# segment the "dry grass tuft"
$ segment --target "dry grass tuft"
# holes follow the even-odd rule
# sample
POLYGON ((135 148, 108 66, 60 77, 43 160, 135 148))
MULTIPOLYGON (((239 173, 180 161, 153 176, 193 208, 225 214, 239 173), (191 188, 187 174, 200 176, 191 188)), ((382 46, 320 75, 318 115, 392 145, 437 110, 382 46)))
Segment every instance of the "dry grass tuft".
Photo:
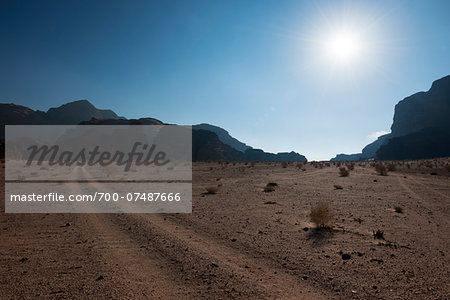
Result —
POLYGON ((281 163, 281 164, 283 168, 287 168, 288 166, 288 162, 284 161, 281 163))
POLYGON ((390 163, 388 164, 387 165, 387 170, 390 171, 396 171, 396 165, 394 163, 390 163))
POLYGON ((264 192, 267 192, 265 193, 270 192, 276 191, 274 190, 276 189, 272 186, 268 186, 264 187, 264 192))
POLYGON ((380 163, 381 164, 375 164, 375 170, 378 174, 383 176, 387 176, 388 171, 386 167, 385 165, 384 167, 384 165, 380 163))
POLYGON ((310 218, 313 223, 319 228, 330 227, 330 224, 333 219, 334 215, 334 214, 331 210, 328 205, 322 202, 320 202, 313 208, 312 209, 310 213, 310 218))
POLYGON ((345 177, 349 176, 349 171, 344 167, 340 167, 339 169, 339 173, 341 177, 345 177))
POLYGON ((220 189, 216 186, 209 186, 211 187, 206 187, 207 194, 217 194, 219 190, 220 189))

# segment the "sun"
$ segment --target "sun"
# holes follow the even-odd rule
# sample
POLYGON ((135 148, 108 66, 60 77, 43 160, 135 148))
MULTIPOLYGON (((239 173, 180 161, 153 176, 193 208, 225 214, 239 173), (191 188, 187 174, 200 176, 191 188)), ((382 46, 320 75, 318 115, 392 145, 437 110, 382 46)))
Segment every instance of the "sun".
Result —
POLYGON ((326 43, 326 50, 328 55, 333 62, 343 64, 347 64, 353 62, 357 59, 361 52, 361 43, 357 35, 349 31, 344 31, 335 33, 330 37, 326 43))

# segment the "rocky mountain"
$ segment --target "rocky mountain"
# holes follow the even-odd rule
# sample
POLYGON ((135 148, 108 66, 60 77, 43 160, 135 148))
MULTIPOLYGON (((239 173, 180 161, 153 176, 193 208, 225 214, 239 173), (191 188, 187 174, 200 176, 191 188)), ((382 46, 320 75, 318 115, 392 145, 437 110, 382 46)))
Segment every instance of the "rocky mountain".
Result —
POLYGON ((378 137, 375 141, 369 144, 362 149, 361 157, 364 161, 364 159, 369 159, 374 158, 376 157, 376 153, 380 148, 380 147, 384 145, 388 142, 391 137, 390 133, 378 137))
POLYGON ((343 154, 338 154, 333 158, 329 161, 355 161, 362 160, 362 153, 351 154, 347 154, 341 153, 343 154))
POLYGON ((231 136, 226 130, 220 127, 204 123, 200 124, 191 126, 195 130, 205 130, 210 131, 216 133, 220 141, 226 144, 239 151, 244 152, 248 149, 253 148, 231 136))
POLYGON ((383 160, 406 160, 420 159, 444 157, 450 156, 450 128, 436 127, 431 127, 403 136, 395 137, 389 140, 388 144, 381 146, 377 153, 377 158, 383 160))
POLYGON ((392 132, 391 136, 385 144, 380 147, 376 154, 377 159, 389 160, 418 159, 432 158, 450 156, 450 75, 433 82, 431 88, 426 92, 420 92, 406 98, 401 101, 396 105, 393 123, 391 127, 392 132))
POLYGON ((331 161, 354 160, 361 160, 373 158, 384 160, 420 159, 442 157, 450 156, 450 75, 433 82, 431 88, 426 92, 419 92, 403 99, 396 105, 394 114, 393 123, 391 127, 391 133, 381 136, 375 141, 364 148, 361 153, 353 154, 339 154, 331 161))
POLYGON ((106 110, 98 109, 87 100, 79 100, 72 102, 68 103, 56 108, 51 108, 47 111, 46 116, 48 120, 54 124, 69 125, 73 124, 77 124, 83 121, 89 120, 93 118, 102 119, 120 119, 112 110, 106 110))
POLYGON ((48 122, 46 117, 46 113, 41 111, 35 111, 27 107, 19 105, 11 104, 6 104, 0 103, 0 120, 2 127, 6 124, 12 125, 16 125, 23 124, 21 125, 36 124, 36 125, 43 124, 47 124, 48 122))
MULTIPOLYGON (((111 110, 104 110, 98 109, 87 100, 81 100, 69 103, 56 108, 51 108, 47 112, 35 111, 29 108, 23 106, 12 104, 0 104, 0 110, 1 124, 4 128, 4 124, 17 125, 22 124, 51 125, 55 124, 66 125, 78 124, 83 125, 164 125, 162 121, 152 118, 128 119, 119 116, 111 110)), ((252 148, 234 138, 225 130, 219 127, 207 124, 193 125, 193 161, 206 161, 210 160, 219 161, 248 161, 252 160, 267 161, 306 161, 305 157, 295 152, 274 154, 265 152, 262 150, 252 148)), ((3 129, 1 138, 5 138, 3 129)))
POLYGON ((426 92, 420 92, 405 98, 396 105, 393 121, 391 128, 392 132, 392 137, 404 136, 412 133, 416 133, 426 128, 444 128, 449 126, 450 118, 449 119, 450 105, 450 75, 433 82, 431 88, 426 92))
POLYGON ((265 152, 263 150, 250 148, 243 152, 237 150, 221 141, 216 133, 207 130, 200 129, 196 130, 193 130, 193 161, 210 161, 208 160, 216 161, 306 161, 306 157, 295 152, 285 153, 279 153, 277 154, 265 152))
POLYGON ((228 145, 221 142, 217 134, 211 131, 200 129, 198 130, 193 130, 192 137, 192 157, 193 161, 240 161, 244 160, 244 153, 241 152, 228 145))
POLYGON ((244 160, 253 161, 306 161, 306 157, 297 153, 293 151, 289 153, 285 152, 277 153, 278 154, 264 152, 263 150, 259 149, 255 149, 251 148, 253 149, 247 149, 244 154, 244 160))
POLYGON ((106 119, 120 119, 112 110, 104 110, 98 109, 86 100, 80 100, 65 104, 56 108, 51 108, 46 112, 36 110, 36 111, 24 106, 12 104, 0 104, 0 124, 3 128, 0 134, 0 138, 4 138, 4 125, 57 125, 65 125, 78 124, 83 121, 90 120, 93 118, 106 119))
POLYGON ((363 148, 361 153, 351 154, 339 154, 335 156, 337 157, 332 158, 331 161, 356 161, 361 160, 372 159, 376 157, 376 153, 381 146, 387 143, 391 135, 392 134, 386 134, 379 137, 373 142, 369 144, 363 148))

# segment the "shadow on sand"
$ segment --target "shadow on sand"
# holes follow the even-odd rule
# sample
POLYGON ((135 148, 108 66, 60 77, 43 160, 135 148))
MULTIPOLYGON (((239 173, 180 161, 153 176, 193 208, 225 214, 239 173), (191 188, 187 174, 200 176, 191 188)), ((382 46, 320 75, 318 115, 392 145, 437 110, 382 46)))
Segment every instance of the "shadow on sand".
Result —
POLYGON ((314 228, 310 230, 307 236, 307 240, 311 240, 313 244, 318 246, 326 243, 331 239, 333 238, 335 231, 333 228, 329 227, 317 227, 319 228, 314 228))

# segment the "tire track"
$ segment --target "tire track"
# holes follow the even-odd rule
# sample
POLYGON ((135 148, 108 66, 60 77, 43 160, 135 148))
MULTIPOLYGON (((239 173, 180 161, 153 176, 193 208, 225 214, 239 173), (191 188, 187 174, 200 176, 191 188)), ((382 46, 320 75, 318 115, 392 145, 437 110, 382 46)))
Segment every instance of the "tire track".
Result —
MULTIPOLYGON (((286 273, 280 268, 265 261, 257 260, 249 255, 217 242, 181 225, 167 221, 162 216, 154 214, 133 214, 109 215, 95 216, 92 221, 100 236, 107 236, 105 242, 119 238, 125 241, 127 245, 126 249, 114 243, 109 242, 110 248, 115 247, 113 256, 117 258, 121 265, 132 266, 129 272, 134 273, 136 281, 140 281, 140 277, 136 275, 148 273, 147 268, 151 273, 155 271, 154 265, 169 266, 172 270, 173 279, 165 278, 157 286, 164 286, 164 282, 180 280, 191 281, 195 282, 200 289, 199 291, 190 291, 191 295, 201 292, 217 297, 229 296, 233 297, 280 299, 324 299, 322 294, 311 292, 311 288, 297 278, 286 273), (135 251, 144 248, 151 253, 158 252, 158 257, 156 261, 142 264, 147 267, 143 268, 138 264, 141 251, 135 251), (126 251, 131 251, 128 258, 122 257, 127 255, 126 251)), ((102 183, 91 183, 97 188, 102 190, 102 183)))
POLYGON ((251 291, 252 296, 259 295, 265 298, 276 299, 324 299, 323 295, 309 291, 310 287, 298 280, 301 279, 284 272, 281 268, 269 262, 256 259, 248 254, 205 237, 197 232, 169 221, 160 215, 146 215, 126 215, 127 218, 138 218, 140 223, 145 225, 140 227, 146 231, 151 229, 158 236, 181 249, 188 249, 185 254, 196 261, 200 264, 214 265, 217 272, 224 272, 223 278, 235 278, 229 282, 238 288, 241 287, 246 290, 251 291), (240 282, 233 280, 238 278, 240 282))
POLYGON ((408 180, 409 179, 415 183, 415 184, 420 186, 427 190, 428 191, 436 194, 440 196, 445 198, 450 199, 450 196, 448 195, 435 190, 436 189, 431 188, 427 185, 421 182, 414 178, 414 176, 408 176, 408 180))

